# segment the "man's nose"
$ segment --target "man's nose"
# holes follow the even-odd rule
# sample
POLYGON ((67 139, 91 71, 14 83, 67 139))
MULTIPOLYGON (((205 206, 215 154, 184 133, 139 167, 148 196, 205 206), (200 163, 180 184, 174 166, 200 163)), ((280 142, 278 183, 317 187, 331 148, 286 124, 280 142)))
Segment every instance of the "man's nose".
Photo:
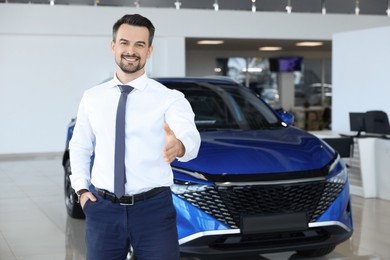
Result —
POLYGON ((128 55, 132 55, 136 52, 135 51, 134 45, 129 44, 129 45, 126 46, 125 53, 128 55))

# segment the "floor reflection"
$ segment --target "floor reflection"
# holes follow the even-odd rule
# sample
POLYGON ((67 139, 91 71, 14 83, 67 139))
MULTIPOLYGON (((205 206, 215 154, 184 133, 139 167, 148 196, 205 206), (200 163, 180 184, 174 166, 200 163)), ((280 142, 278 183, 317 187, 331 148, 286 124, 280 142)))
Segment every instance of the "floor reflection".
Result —
MULTIPOLYGON (((353 207, 354 223, 354 233, 352 238, 339 245, 331 254, 323 257, 315 258, 318 260, 356 260, 389 260, 390 252, 389 243, 390 233, 387 222, 390 216, 390 202, 376 199, 365 199, 358 197, 353 197, 352 203, 353 207)), ((84 220, 78 220, 67 217, 66 226, 66 255, 65 260, 85 260, 85 229, 84 220)), ((182 254, 181 260, 270 260, 279 259, 288 260, 309 259, 295 254, 295 252, 283 252, 279 253, 267 254, 248 256, 217 257, 205 256, 198 256, 182 254)))
POLYGON ((85 260, 86 256, 85 233, 85 221, 83 220, 70 218, 68 215, 66 222, 66 237, 65 241, 66 253, 65 260, 85 260))
MULTIPOLYGON (((55 159, 41 158, 30 160, 14 160, 0 161, 0 260, 85 260, 85 221, 69 218, 65 210, 63 190, 63 170, 60 157, 55 159)), ((361 198, 356 196, 352 196, 352 209, 354 224, 354 233, 351 239, 337 246, 333 252, 325 257, 317 258, 317 260, 390 260, 390 227, 388 223, 390 218, 390 200, 361 198)), ((293 252, 283 252, 285 253, 264 254, 255 256, 221 257, 217 258, 183 255, 181 260, 202 260, 206 259, 215 260, 268 260, 305 259, 298 256, 293 252)))

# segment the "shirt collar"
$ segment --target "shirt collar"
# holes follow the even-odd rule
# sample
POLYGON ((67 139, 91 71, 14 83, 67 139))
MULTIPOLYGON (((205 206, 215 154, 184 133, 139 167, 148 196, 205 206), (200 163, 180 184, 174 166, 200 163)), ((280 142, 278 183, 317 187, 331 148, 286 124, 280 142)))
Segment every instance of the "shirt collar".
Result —
MULTIPOLYGON (((131 86, 135 89, 142 91, 142 90, 146 88, 148 76, 147 78, 146 72, 139 77, 131 81, 126 83, 125 85, 127 85, 131 86)), ((119 85, 123 85, 125 84, 121 83, 115 74, 113 79, 112 82, 112 87, 115 87, 119 85)))

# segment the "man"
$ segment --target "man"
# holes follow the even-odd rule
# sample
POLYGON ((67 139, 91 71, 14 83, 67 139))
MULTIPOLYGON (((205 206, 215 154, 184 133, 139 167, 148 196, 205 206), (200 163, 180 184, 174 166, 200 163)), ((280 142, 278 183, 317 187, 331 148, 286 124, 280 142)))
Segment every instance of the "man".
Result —
POLYGON ((172 197, 169 187, 174 182, 170 163, 176 158, 182 161, 187 161, 196 157, 200 146, 200 136, 194 123, 194 114, 190 105, 182 93, 167 88, 161 84, 147 77, 144 67, 153 50, 152 44, 155 28, 148 19, 138 14, 124 16, 114 24, 111 47, 117 66, 114 78, 85 92, 80 102, 77 120, 70 146, 70 156, 72 171, 71 180, 72 186, 78 194, 80 203, 86 216, 86 231, 87 259, 94 260, 125 260, 130 242, 138 259, 151 260, 155 259, 170 260, 179 259, 179 250, 176 223, 176 212, 173 206, 172 197), (122 97, 123 85, 130 85, 133 89, 127 96, 125 103, 125 121, 124 140, 118 141, 119 137, 117 117, 123 112, 119 112, 118 102, 122 97), (122 184, 117 186, 116 171, 119 154, 117 147, 121 144, 125 144, 122 184), (90 173, 91 154, 94 154, 94 164, 90 173), (124 186, 124 195, 118 192, 120 185, 124 186), (89 191, 90 183, 96 188, 93 192, 89 191))

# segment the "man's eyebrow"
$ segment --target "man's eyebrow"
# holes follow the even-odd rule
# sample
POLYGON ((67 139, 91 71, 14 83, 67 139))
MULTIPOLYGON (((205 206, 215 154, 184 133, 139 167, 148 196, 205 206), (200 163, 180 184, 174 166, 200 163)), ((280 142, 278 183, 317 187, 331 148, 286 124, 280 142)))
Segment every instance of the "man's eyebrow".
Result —
MULTIPOLYGON (((146 42, 144 41, 136 41, 137 44, 146 44, 146 42)), ((129 42, 129 40, 122 38, 120 38, 119 41, 129 42)))

